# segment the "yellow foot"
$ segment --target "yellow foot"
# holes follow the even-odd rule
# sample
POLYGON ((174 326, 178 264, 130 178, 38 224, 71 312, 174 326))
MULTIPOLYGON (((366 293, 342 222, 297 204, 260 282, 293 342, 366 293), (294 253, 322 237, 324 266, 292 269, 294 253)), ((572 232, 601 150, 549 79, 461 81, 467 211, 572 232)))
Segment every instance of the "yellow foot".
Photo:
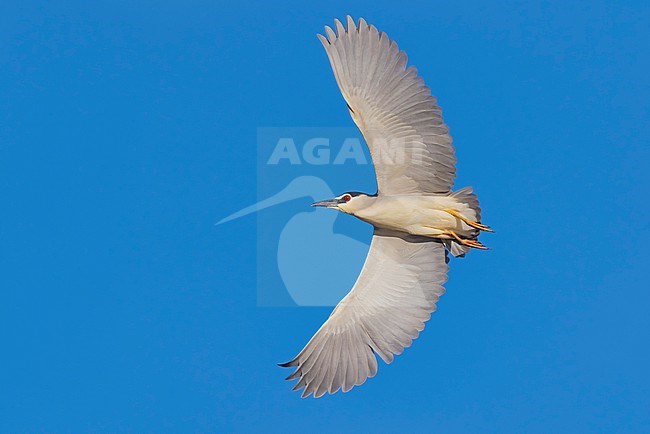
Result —
POLYGON ((490 227, 477 222, 472 221, 466 218, 459 213, 455 210, 451 209, 444 209, 444 211, 455 217, 459 219, 471 227, 472 227, 481 231, 494 232, 490 227))
POLYGON ((466 239, 462 238, 459 236, 453 231, 446 231, 445 234, 451 236, 459 243, 466 246, 473 248, 484 250, 488 250, 488 248, 477 240, 473 239, 466 239))

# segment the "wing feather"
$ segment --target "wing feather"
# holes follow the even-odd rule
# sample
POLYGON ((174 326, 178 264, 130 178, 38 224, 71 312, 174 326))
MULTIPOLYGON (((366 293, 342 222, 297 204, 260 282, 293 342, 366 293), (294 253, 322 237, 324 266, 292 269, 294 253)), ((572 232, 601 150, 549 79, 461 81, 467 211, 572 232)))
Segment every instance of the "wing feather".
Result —
POLYGON ((302 397, 313 395, 317 397, 340 390, 346 392, 356 385, 362 384, 377 373, 376 353, 384 362, 389 363, 416 339, 435 307, 435 303, 444 291, 442 285, 446 280, 447 267, 443 245, 435 240, 376 229, 365 264, 355 285, 345 298, 337 305, 328 319, 295 358, 282 366, 292 366, 296 369, 286 379, 299 379, 293 390, 304 388, 302 397))
POLYGON ((329 27, 325 27, 326 37, 318 35, 328 55, 338 85, 356 123, 369 147, 376 173, 378 192, 388 194, 449 193, 455 176, 455 158, 451 138, 435 99, 413 66, 407 67, 407 55, 384 33, 360 19, 357 26, 349 15, 346 19, 347 31, 339 20, 335 20, 336 33, 329 27))

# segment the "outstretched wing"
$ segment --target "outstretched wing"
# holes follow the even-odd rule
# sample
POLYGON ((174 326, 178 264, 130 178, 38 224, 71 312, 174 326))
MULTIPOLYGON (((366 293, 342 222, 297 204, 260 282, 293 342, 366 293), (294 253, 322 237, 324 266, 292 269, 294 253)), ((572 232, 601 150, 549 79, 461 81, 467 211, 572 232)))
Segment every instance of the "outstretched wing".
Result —
POLYGON ((444 246, 435 240, 375 229, 368 254, 363 268, 353 288, 335 308, 331 315, 298 355, 291 361, 280 366, 296 366, 295 370, 287 379, 298 379, 294 391, 304 387, 302 398, 312 394, 316 397, 322 396, 325 392, 334 393, 340 389, 346 392, 356 385, 361 385, 368 378, 374 376, 377 370, 376 352, 386 363, 391 363, 394 355, 398 355, 416 338, 435 309, 435 303, 444 291, 442 285, 446 280, 447 267, 444 246))
POLYGON ((446 193, 450 191, 455 173, 455 156, 447 126, 442 122, 441 111, 429 90, 413 66, 406 68, 407 57, 387 35, 360 19, 357 27, 350 16, 347 16, 347 31, 339 21, 335 21, 336 33, 329 27, 324 27, 328 38, 318 35, 325 48, 340 90, 348 105, 352 118, 360 130, 369 148, 374 164, 378 190, 381 194, 446 193))

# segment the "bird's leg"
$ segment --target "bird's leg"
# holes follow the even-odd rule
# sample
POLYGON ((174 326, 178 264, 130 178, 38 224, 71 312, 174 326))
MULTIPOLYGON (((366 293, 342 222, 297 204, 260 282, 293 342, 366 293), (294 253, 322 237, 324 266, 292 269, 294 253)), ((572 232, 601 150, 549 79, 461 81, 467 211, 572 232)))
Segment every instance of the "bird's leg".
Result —
POLYGON ((443 233, 450 236, 451 236, 459 243, 466 246, 474 248, 483 250, 487 250, 488 248, 477 240, 473 239, 465 239, 458 236, 453 230, 448 230, 443 233))
POLYGON ((494 232, 490 227, 482 224, 478 222, 471 221, 463 216, 455 210, 451 209, 444 209, 444 211, 453 216, 459 219, 471 227, 472 227, 481 231, 494 232))

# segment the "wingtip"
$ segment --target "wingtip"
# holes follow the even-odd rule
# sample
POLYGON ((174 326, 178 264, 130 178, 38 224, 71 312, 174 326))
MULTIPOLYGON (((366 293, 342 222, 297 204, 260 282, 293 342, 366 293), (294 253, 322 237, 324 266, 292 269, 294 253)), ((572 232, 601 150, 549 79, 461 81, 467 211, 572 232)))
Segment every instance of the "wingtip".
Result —
POLYGON ((336 19, 334 21, 337 32, 338 39, 339 38, 341 38, 346 32, 344 27, 340 20, 336 19))
POLYGON ((365 30, 367 30, 369 26, 368 25, 366 21, 363 17, 360 17, 358 21, 358 31, 365 30))
POLYGON ((355 29, 356 29, 356 25, 351 15, 347 15, 346 17, 346 21, 347 27, 348 32, 354 28, 355 29))
POLYGON ((320 41, 324 47, 328 47, 330 44, 330 43, 326 37, 320 34, 316 34, 317 37, 320 41))

